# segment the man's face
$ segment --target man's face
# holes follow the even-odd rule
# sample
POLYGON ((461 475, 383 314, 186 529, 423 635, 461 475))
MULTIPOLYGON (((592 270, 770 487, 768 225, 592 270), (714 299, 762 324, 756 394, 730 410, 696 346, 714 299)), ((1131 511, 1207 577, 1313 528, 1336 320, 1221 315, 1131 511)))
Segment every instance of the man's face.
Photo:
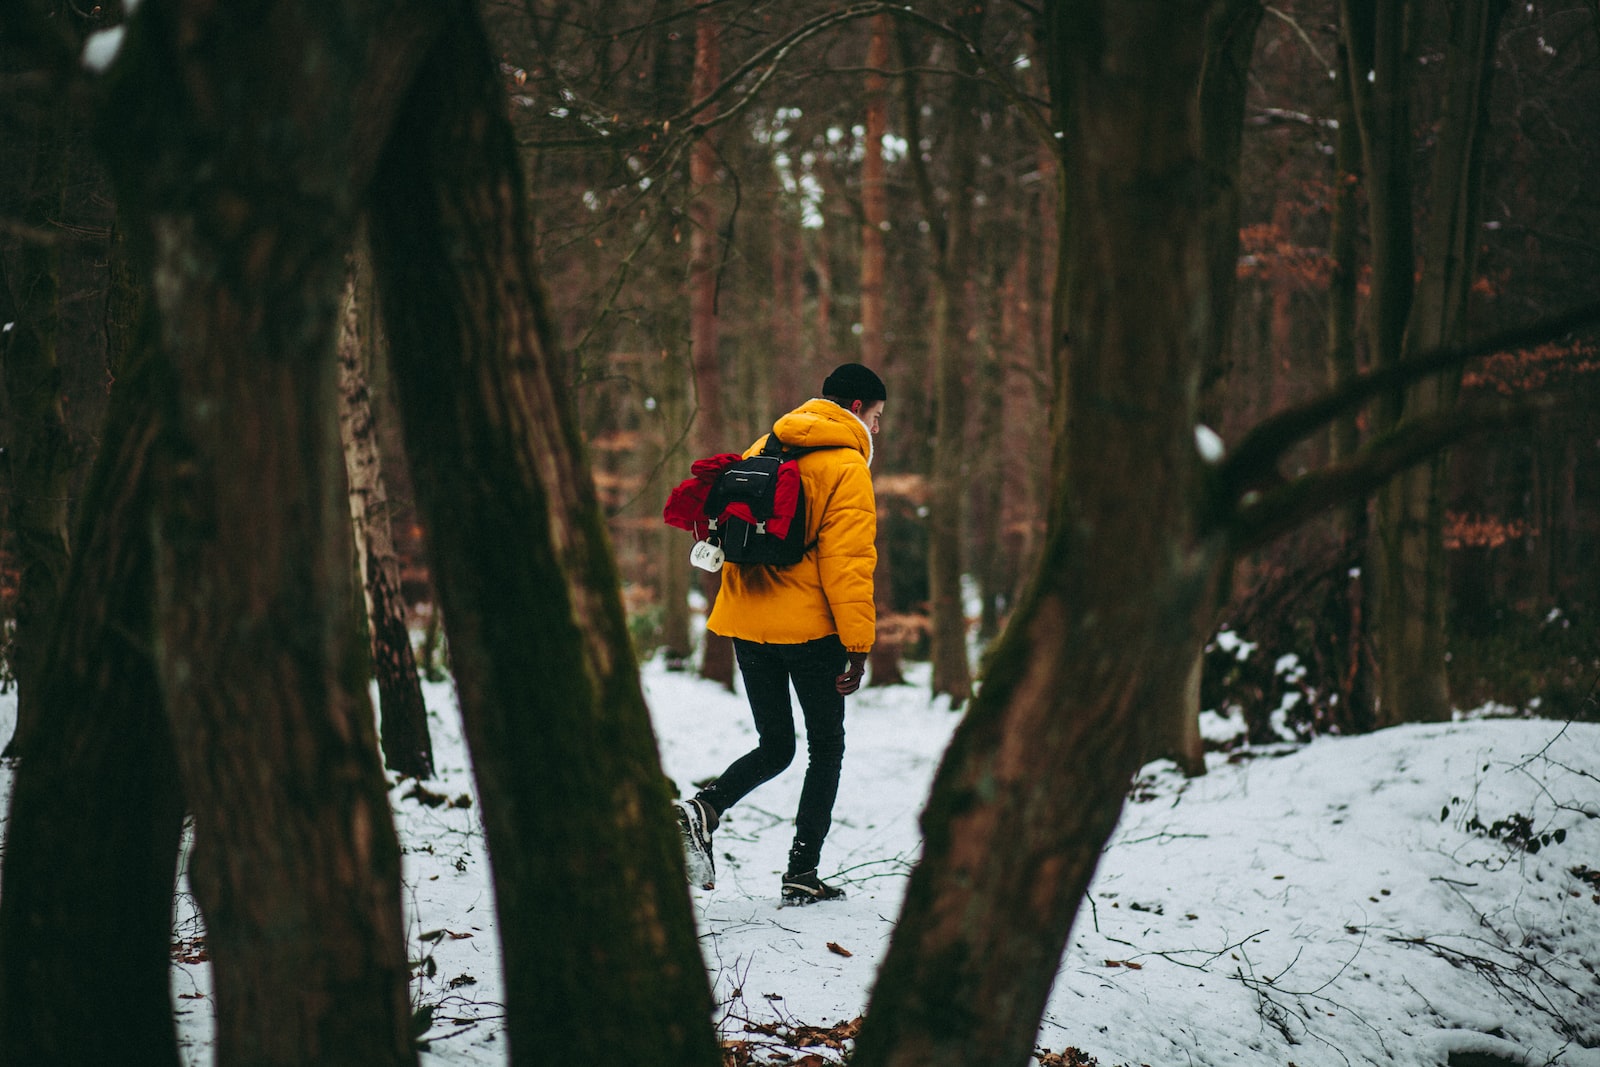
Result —
POLYGON ((879 431, 881 415, 885 405, 884 401, 875 402, 868 406, 865 401, 857 400, 852 402, 851 409, 868 429, 870 433, 876 435, 879 431))

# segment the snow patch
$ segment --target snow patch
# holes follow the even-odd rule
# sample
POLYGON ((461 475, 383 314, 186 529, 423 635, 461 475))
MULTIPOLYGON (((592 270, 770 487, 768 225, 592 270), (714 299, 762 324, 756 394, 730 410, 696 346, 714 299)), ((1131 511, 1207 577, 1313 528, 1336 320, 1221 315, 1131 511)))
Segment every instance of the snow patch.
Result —
POLYGON ((95 73, 103 73, 111 64, 119 52, 125 33, 125 27, 120 25, 108 29, 97 31, 86 39, 82 54, 82 62, 85 68, 95 73))
POLYGON ((1202 424, 1197 424, 1194 429, 1196 445, 1203 461, 1213 465, 1221 461, 1225 454, 1225 444, 1219 435, 1209 427, 1202 424))

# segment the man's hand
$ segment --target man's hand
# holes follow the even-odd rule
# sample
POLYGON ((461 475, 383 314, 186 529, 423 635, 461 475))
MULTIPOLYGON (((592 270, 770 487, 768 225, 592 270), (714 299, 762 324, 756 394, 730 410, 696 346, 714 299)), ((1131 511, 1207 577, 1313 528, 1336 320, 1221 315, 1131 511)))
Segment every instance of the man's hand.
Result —
POLYGON ((864 652, 847 652, 849 664, 848 670, 836 678, 836 689, 842 695, 847 695, 854 692, 859 688, 865 669, 868 653, 864 652))

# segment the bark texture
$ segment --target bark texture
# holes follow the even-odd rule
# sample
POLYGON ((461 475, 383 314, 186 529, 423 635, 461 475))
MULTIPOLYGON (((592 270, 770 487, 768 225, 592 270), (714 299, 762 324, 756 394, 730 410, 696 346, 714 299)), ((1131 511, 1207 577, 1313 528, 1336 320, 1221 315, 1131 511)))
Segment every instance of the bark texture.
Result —
POLYGON ((1001 638, 985 683, 943 760, 924 819, 925 857, 914 873, 853 1062, 927 1067, 1025 1064, 1068 932, 1155 722, 1180 703, 1192 660, 1171 650, 1190 647, 1209 617, 1224 552, 1197 520, 1200 480, 1193 436, 1201 361, 1210 337, 1209 212, 1214 209, 1193 103, 1204 63, 1206 4, 1050 4, 1046 14, 1055 121, 1061 126, 1068 205, 1061 261, 1071 338, 1059 357, 1064 373, 1051 532, 1039 575, 1001 638))
MULTIPOLYGON (((694 438, 696 455, 708 455, 742 447, 727 441, 723 406, 717 299, 721 268, 722 243, 718 231, 715 193, 717 178, 717 151, 712 130, 701 130, 690 152, 691 217, 689 283, 690 293, 690 348, 695 390, 694 438)), ((690 94, 693 101, 705 100, 717 86, 720 75, 720 31, 715 15, 707 10, 696 18, 694 66, 690 94)), ((731 640, 704 630, 700 675, 732 690, 735 664, 731 640)), ((709 614, 720 589, 720 574, 696 571, 709 614)), ((714 103, 701 110, 694 121, 703 125, 716 119, 714 103)))
MULTIPOLYGON (((689 598, 691 576, 699 572, 687 562, 691 544, 682 531, 664 526, 659 530, 662 616, 660 640, 669 668, 681 670, 689 663, 692 651, 689 598)), ((684 444, 684 433, 690 417, 686 397, 689 372, 682 354, 663 349, 658 392, 664 449, 661 469, 673 477, 684 477, 692 461, 684 444)))
POLYGON ((120 368, 113 407, 84 507, 78 552, 63 593, 62 610, 34 682, 41 715, 20 747, 8 815, 3 871, 0 875, 0 1044, 9 1062, 54 1065, 132 1064, 141 1067, 177 1067, 180 1061, 169 996, 172 894, 183 810, 175 758, 150 650, 153 546, 150 535, 151 481, 172 385, 163 356, 148 345, 131 366, 120 368))
MULTIPOLYGON (((883 145, 888 116, 888 79, 884 72, 889 65, 891 28, 889 15, 878 15, 872 19, 867 58, 864 150, 861 185, 862 216, 861 301, 861 360, 881 375, 887 377, 888 350, 885 321, 885 234, 889 223, 886 172, 883 145)), ((892 578, 892 542, 887 521, 879 521, 876 538, 877 564, 874 576, 875 607, 881 620, 893 613, 892 578)), ((900 641, 880 630, 870 654, 870 686, 898 685, 904 682, 900 656, 900 641)))
POLYGON ((371 237, 418 501, 427 528, 494 869, 513 1063, 713 1065, 719 1057, 709 1021, 711 997, 697 942, 669 800, 630 647, 610 549, 530 254, 522 179, 491 54, 472 10, 459 4, 411 90, 372 194, 371 237))
POLYGON ((348 272, 339 337, 339 417, 360 581, 363 587, 372 669, 379 690, 382 751, 387 768, 399 774, 419 779, 431 778, 434 772, 431 736, 401 591, 400 566, 393 538, 369 387, 371 359, 376 349, 376 324, 370 268, 361 249, 348 256, 348 272))
MULTIPOLYGON (((1423 246, 1424 267, 1413 282, 1410 189, 1397 186, 1376 197, 1370 192, 1374 249, 1374 322, 1384 333, 1374 338, 1380 367, 1460 341, 1465 336, 1466 306, 1475 264, 1484 136, 1493 51, 1504 0, 1465 0, 1448 5, 1450 36, 1423 246), (1389 233, 1395 259, 1380 265, 1378 211, 1393 216, 1389 233), (1406 276, 1380 285, 1380 267, 1406 276), (1380 315, 1378 293, 1392 291, 1380 315), (1406 241, 1398 240, 1403 215, 1406 241)), ((1378 494, 1371 548, 1379 686, 1376 719, 1378 726, 1407 721, 1447 721, 1452 713, 1447 664, 1446 614, 1448 586, 1442 528, 1450 460, 1445 452, 1400 474, 1378 494)), ((1351 13, 1350 44, 1353 54, 1362 47, 1354 36, 1370 16, 1373 62, 1396 64, 1388 83, 1391 94, 1409 93, 1406 5, 1380 6, 1376 13, 1351 13)), ((1398 431, 1455 407, 1459 368, 1414 384, 1390 400, 1379 421, 1379 431, 1398 431)), ((1405 157, 1413 150, 1409 123, 1383 121, 1407 112, 1374 89, 1374 99, 1358 112, 1367 116, 1373 132, 1362 131, 1368 170, 1405 157)), ((1376 85, 1382 85, 1386 68, 1378 66, 1376 85)))
MULTIPOLYGON (((1216 427, 1226 398, 1239 241, 1240 200, 1240 150, 1249 71, 1257 32, 1264 10, 1259 0, 1228 0, 1213 5, 1206 19, 1206 58, 1198 97, 1201 140, 1210 186, 1210 202, 1206 217, 1211 229, 1205 240, 1210 258, 1209 294, 1211 305, 1209 332, 1201 355, 1200 402, 1201 419, 1216 427)), ((1149 755, 1173 757, 1187 776, 1205 774, 1204 744, 1199 727, 1199 682, 1204 643, 1212 627, 1207 627, 1187 653, 1192 656, 1191 684, 1185 688, 1186 697, 1149 755)))
MULTIPOLYGON (((7 162, 0 177, 0 215, 14 224, 0 232, 0 322, 7 324, 0 336, 0 489, 5 495, 4 515, 19 576, 12 617, 16 629, 9 643, 0 638, 0 651, 18 684, 18 734, 37 723, 40 716, 36 681, 45 669, 44 651, 69 562, 70 484, 76 456, 65 421, 57 352, 60 317, 59 303, 64 190, 72 156, 69 145, 78 124, 65 102, 33 109, 20 102, 9 102, 0 116, 0 135, 8 139, 7 162)), ((8 55, 0 57, 0 75, 22 81, 8 55)))
MULTIPOLYGON (((973 359, 967 292, 973 263, 972 201, 976 180, 977 152, 973 144, 979 132, 977 62, 968 50, 956 49, 957 76, 952 83, 948 104, 950 119, 946 147, 950 155, 950 198, 942 213, 929 196, 924 203, 930 219, 944 218, 933 226, 937 257, 932 329, 935 414, 928 524, 928 555, 931 626, 932 693, 949 695, 951 709, 960 708, 971 697, 972 681, 968 656, 962 556, 967 478, 966 392, 973 359)), ((980 0, 965 7, 953 20, 953 27, 970 41, 980 39, 987 5, 980 0)))
POLYGON ((247 12, 194 1, 142 9, 104 86, 100 143, 140 265, 148 275, 161 326, 156 342, 173 362, 172 450, 154 472, 154 649, 182 781, 195 821, 190 879, 204 916, 215 987, 217 1060, 229 1064, 414 1064, 399 887, 399 861, 354 624, 349 515, 339 464, 333 350, 344 253, 353 238, 358 198, 388 127, 394 85, 406 82, 433 20, 421 6, 281 2, 247 12))

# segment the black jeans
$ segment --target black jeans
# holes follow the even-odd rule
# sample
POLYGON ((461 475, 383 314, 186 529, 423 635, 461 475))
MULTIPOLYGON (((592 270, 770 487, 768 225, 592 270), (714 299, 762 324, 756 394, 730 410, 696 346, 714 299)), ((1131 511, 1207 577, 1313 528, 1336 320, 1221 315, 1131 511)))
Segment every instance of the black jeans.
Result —
POLYGON ((804 717, 808 746, 808 762, 795 822, 796 832, 790 855, 790 872, 812 870, 818 865, 821 847, 830 827, 845 745, 844 698, 835 687, 836 677, 847 669, 847 655, 837 634, 798 644, 765 644, 734 639, 734 646, 759 739, 758 747, 735 761, 718 779, 698 794, 720 813, 789 766, 796 752, 796 733, 790 698, 791 681, 804 717))

